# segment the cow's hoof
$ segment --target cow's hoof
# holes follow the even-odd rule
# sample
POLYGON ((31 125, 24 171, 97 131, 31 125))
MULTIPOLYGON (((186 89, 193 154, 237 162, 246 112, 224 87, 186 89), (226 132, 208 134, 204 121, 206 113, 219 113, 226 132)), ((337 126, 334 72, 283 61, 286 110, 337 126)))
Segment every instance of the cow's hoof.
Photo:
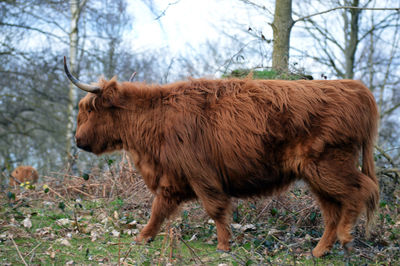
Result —
POLYGON ((354 242, 352 241, 349 242, 343 245, 344 250, 346 255, 350 255, 351 251, 352 252, 354 248, 354 242))
POLYGON ((216 251, 219 253, 228 253, 231 251, 229 250, 225 250, 217 249, 216 251))
POLYGON ((313 249, 311 253, 313 257, 314 257, 318 258, 323 256, 325 252, 323 251, 318 250, 314 249, 313 249))
POLYGON ((326 250, 321 250, 313 249, 311 253, 312 256, 316 258, 319 258, 324 256, 328 254, 329 254, 329 250, 325 249, 326 250))
POLYGON ((133 242, 133 243, 138 244, 144 244, 152 242, 154 240, 153 237, 147 237, 139 236, 137 237, 136 237, 134 241, 133 242))
POLYGON ((226 253, 231 251, 230 247, 225 245, 218 245, 217 248, 217 252, 221 252, 226 253))

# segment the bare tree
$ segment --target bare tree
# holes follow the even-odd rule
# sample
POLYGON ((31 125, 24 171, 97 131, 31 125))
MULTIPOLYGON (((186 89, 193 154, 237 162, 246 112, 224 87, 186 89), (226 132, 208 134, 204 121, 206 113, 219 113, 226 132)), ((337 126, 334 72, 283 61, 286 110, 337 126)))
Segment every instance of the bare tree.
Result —
MULTIPOLYGON (((400 9, 397 7, 368 7, 372 0, 368 0, 362 4, 357 0, 332 1, 333 7, 326 8, 325 0, 318 5, 319 9, 323 8, 326 10, 320 11, 316 11, 310 14, 310 11, 315 2, 309 2, 305 1, 299 2, 298 7, 301 11, 294 13, 299 17, 295 19, 292 18, 292 0, 275 0, 274 20, 270 24, 273 30, 272 68, 279 71, 288 71, 289 59, 290 36, 294 25, 300 22, 306 22, 310 24, 309 28, 315 28, 314 19, 325 15, 325 14, 340 10, 342 11, 344 23, 344 28, 343 36, 345 40, 344 46, 339 48, 344 52, 344 66, 343 70, 332 64, 336 71, 338 77, 349 78, 354 78, 354 72, 355 56, 359 40, 359 18, 362 11, 365 10, 381 11, 388 10, 399 13, 400 9)), ((330 32, 326 27, 325 32, 313 32, 316 39, 321 35, 327 37, 329 41, 335 42, 336 38, 332 30, 330 32)), ((241 1, 256 9, 265 10, 270 14, 272 13, 263 5, 258 3, 260 1, 242 0, 241 1)), ((320 46, 325 46, 326 40, 319 38, 320 46)), ((262 35, 257 37, 263 38, 262 35)))
POLYGON ((292 16, 292 0, 275 0, 275 8, 274 19, 271 25, 273 32, 273 41, 272 64, 272 69, 282 72, 288 72, 289 57, 290 39, 290 35, 292 27, 294 23, 292 16))
MULTIPOLYGON (((72 72, 75 76, 79 76, 78 69, 78 65, 77 61, 79 41, 79 21, 82 15, 83 8, 84 8, 88 0, 69 0, 70 8, 70 20, 69 41, 69 63, 72 72)), ((73 135, 75 119, 76 114, 75 109, 77 102, 77 91, 76 87, 69 83, 69 88, 67 110, 67 116, 68 120, 66 130, 66 153, 67 161, 71 161, 72 155, 73 139, 73 135)))

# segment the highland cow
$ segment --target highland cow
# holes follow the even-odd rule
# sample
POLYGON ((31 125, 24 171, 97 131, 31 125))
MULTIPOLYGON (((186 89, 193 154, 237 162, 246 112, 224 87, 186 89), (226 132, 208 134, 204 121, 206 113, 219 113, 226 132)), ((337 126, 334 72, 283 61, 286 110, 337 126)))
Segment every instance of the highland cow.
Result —
POLYGON ((374 171, 373 148, 377 133, 378 113, 373 95, 361 82, 352 80, 302 80, 296 81, 274 80, 230 79, 221 80, 195 79, 164 85, 150 85, 138 82, 119 82, 114 78, 109 81, 102 79, 95 85, 84 84, 70 74, 64 60, 64 65, 67 76, 77 87, 89 92, 80 102, 77 121, 76 140, 78 148, 97 154, 119 150, 128 151, 147 186, 155 196, 150 219, 137 238, 137 242, 148 241, 156 236, 163 222, 184 202, 199 199, 210 217, 215 220, 219 250, 229 251, 230 230, 229 225, 232 197, 245 198, 256 196, 267 196, 283 191, 296 180, 304 180, 318 200, 324 218, 325 230, 321 239, 313 251, 314 256, 319 257, 329 250, 338 238, 346 251, 350 250, 352 239, 351 230, 360 214, 364 211, 371 217, 379 199, 378 184, 374 171), (362 171, 357 167, 362 154, 362 171))
POLYGON ((33 167, 29 166, 18 166, 11 174, 9 181, 9 185, 12 186, 16 186, 29 181, 32 184, 37 182, 39 176, 37 171, 33 167))

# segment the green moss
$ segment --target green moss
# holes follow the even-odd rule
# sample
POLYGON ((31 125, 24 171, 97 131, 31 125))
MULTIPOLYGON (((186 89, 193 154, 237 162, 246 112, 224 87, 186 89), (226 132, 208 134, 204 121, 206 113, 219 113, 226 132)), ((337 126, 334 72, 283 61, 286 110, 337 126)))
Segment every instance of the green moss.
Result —
POLYGON ((289 80, 308 79, 312 79, 312 76, 303 74, 289 73, 283 72, 281 73, 274 70, 260 70, 240 69, 236 69, 231 72, 231 73, 223 75, 223 78, 245 78, 252 75, 253 80, 254 79, 278 79, 289 80))

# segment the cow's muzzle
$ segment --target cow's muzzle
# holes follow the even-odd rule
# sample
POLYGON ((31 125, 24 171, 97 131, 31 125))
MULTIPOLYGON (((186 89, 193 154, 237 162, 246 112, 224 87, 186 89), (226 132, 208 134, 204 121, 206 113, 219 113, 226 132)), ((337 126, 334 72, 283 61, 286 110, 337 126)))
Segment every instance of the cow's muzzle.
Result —
POLYGON ((77 147, 88 152, 92 152, 91 146, 83 141, 81 141, 83 140, 77 137, 75 137, 75 140, 77 147))

